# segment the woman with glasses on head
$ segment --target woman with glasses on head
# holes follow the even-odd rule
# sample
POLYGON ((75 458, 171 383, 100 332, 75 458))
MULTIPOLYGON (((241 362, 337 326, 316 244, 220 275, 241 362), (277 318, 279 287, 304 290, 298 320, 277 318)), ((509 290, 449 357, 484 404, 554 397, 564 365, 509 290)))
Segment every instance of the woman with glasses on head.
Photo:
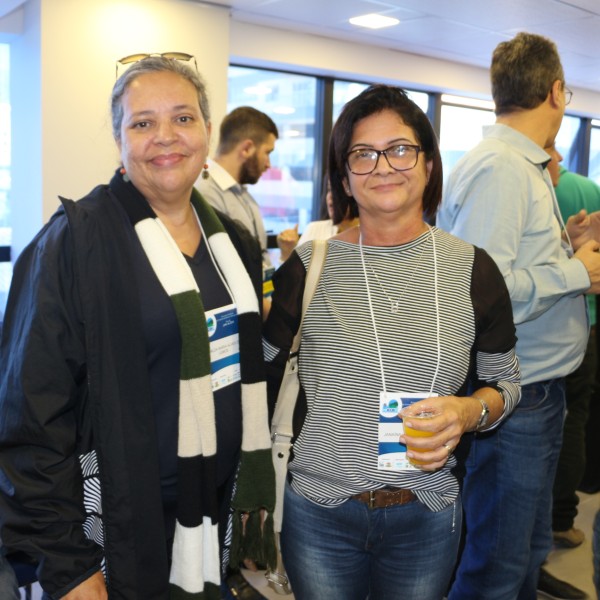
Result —
MULTIPOLYGON (((488 254, 429 225, 441 200, 442 168, 436 136, 425 114, 398 87, 372 86, 346 105, 334 127, 329 147, 329 169, 334 203, 341 214, 357 206, 360 224, 330 239, 324 268, 303 324, 299 360, 301 391, 295 413, 295 437, 285 497, 281 538, 283 558, 297 600, 386 600, 392 598, 442 600, 454 567, 461 528, 461 506, 454 451, 465 432, 484 431, 499 425, 519 401, 519 372, 514 350, 515 338, 510 301, 503 278, 488 254), (412 436, 401 430, 399 412, 407 406, 413 416, 404 416, 404 425, 413 427, 412 436), (420 412, 434 417, 417 421, 420 412)), ((304 283, 313 248, 308 244, 298 248, 276 274, 273 303, 264 334, 270 376, 275 384, 281 376, 287 353, 299 324, 304 283)))
POLYGON ((0 514, 3 544, 10 550, 21 550, 39 560, 39 580, 48 597, 72 600, 120 599, 221 598, 221 561, 228 550, 234 566, 245 556, 267 564, 275 561, 271 519, 274 493, 264 374, 261 354, 259 302, 261 282, 260 250, 226 218, 216 214, 192 187, 207 160, 210 120, 205 87, 196 72, 173 56, 140 57, 115 83, 112 94, 113 133, 122 163, 108 184, 99 186, 78 202, 66 201, 16 262, 1 344, 0 421, 0 514), (231 513, 233 532, 224 540, 231 513))

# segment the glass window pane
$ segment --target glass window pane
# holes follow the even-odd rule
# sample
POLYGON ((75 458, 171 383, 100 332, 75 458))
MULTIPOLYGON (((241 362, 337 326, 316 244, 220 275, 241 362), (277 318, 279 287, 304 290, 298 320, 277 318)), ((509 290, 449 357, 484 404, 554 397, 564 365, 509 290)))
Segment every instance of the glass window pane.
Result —
POLYGON ((278 126, 279 138, 271 155, 271 167, 249 191, 260 205, 266 231, 275 233, 298 224, 301 232, 312 218, 311 214, 314 188, 313 175, 315 144, 314 136, 316 105, 316 78, 308 76, 234 66, 230 66, 228 74, 228 112, 241 105, 251 106, 269 115, 278 126))
POLYGON ((495 121, 494 111, 443 104, 441 112, 440 147, 443 165, 444 177, 446 178, 456 163, 464 154, 475 146, 482 138, 482 128, 487 125, 492 125, 495 121))
POLYGON ((565 115, 555 141, 556 148, 563 157, 562 163, 567 169, 575 171, 575 165, 571 165, 571 160, 574 156, 574 146, 581 122, 579 118, 573 116, 565 115))
POLYGON ((589 178, 590 178, 600 185, 600 128, 593 127, 591 130, 590 149, 589 172, 589 178))
MULTIPOLYGON (((342 109, 345 104, 367 88, 370 84, 354 82, 340 81, 335 81, 333 89, 333 123, 337 120, 342 109)), ((429 94, 424 92, 420 92, 409 90, 405 90, 410 98, 427 114, 429 104, 429 94)))
POLYGON ((357 96, 363 91, 369 87, 369 84, 364 83, 341 81, 335 81, 333 87, 333 122, 335 123, 344 105, 357 96))

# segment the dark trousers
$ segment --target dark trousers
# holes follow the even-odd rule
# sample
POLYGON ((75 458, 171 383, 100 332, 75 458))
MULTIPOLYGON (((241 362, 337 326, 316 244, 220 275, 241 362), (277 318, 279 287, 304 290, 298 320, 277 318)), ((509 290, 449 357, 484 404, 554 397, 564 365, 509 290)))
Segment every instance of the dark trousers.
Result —
POLYGON ((589 415, 590 401, 594 394, 597 365, 597 352, 595 330, 592 330, 585 355, 582 363, 578 369, 566 377, 566 416, 563 428, 563 441, 558 463, 553 490, 553 514, 552 518, 554 531, 565 531, 573 527, 579 501, 576 491, 584 476, 586 459, 586 427, 589 415))
MULTIPOLYGON (((595 390, 589 408, 589 416, 586 428, 586 462, 584 475, 578 489, 586 493, 595 493, 600 491, 600 435, 597 434, 600 430, 600 374, 597 369, 595 376, 595 390)), ((599 357, 600 355, 600 336, 596 336, 596 349, 599 357)), ((600 296, 597 296, 597 308, 600 304, 600 296)))

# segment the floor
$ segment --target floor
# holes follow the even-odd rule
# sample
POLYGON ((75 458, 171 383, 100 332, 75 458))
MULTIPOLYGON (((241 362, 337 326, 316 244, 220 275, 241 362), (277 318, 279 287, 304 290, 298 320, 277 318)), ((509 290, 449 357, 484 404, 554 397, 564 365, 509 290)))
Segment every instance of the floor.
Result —
MULTIPOLYGON (((549 572, 558 577, 587 592, 590 600, 597 600, 592 579, 592 562, 591 539, 593 519, 596 512, 600 507, 600 493, 589 495, 581 493, 580 498, 579 512, 575 525, 586 533, 586 539, 580 547, 568 550, 555 550, 551 553, 547 566, 549 572)), ((265 577, 263 572, 254 573, 246 572, 247 579, 269 600, 293 600, 293 595, 281 596, 268 587, 265 577)), ((41 591, 38 585, 33 588, 32 600, 41 600, 41 591)), ((545 596, 539 595, 539 600, 546 600, 545 596)))
MULTIPOLYGON (((547 566, 548 571, 553 575, 566 581, 584 591, 589 595, 590 600, 596 600, 597 596, 594 587, 592 577, 593 569, 591 544, 593 520, 597 510, 600 509, 600 493, 590 495, 579 493, 580 498, 579 513, 576 519, 575 526, 585 532, 586 538, 583 544, 577 548, 556 550, 551 553, 547 566)), ((547 597, 539 595, 539 600, 547 597)))

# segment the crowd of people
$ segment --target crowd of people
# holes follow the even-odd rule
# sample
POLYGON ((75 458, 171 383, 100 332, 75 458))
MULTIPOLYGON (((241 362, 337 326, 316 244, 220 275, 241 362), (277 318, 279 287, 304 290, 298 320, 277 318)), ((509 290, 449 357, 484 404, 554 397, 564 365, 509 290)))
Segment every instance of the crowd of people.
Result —
MULTIPOLYGON (((543 566, 554 542, 575 546, 582 541, 574 525, 578 485, 583 477, 584 433, 596 369, 595 331, 586 302, 600 291, 600 194, 559 166, 555 142, 570 95, 555 43, 539 35, 520 33, 496 47, 489 70, 497 120, 444 180, 438 139, 425 113, 399 87, 373 84, 345 105, 332 130, 327 163, 327 218, 299 235, 297 229, 283 231, 278 239, 284 261, 274 274, 274 295, 266 301, 262 285, 270 262, 260 208, 248 190, 266 170, 279 133, 271 117, 252 107, 238 107, 222 120, 215 157, 208 158, 212 126, 205 84, 184 56, 140 55, 117 80, 111 93, 112 129, 121 164, 111 176, 76 203, 67 199, 16 261, 0 342, 0 530, 4 551, 30 557, 47 600, 262 598, 239 574, 240 567, 275 569, 278 549, 274 532, 275 488, 269 425, 294 336, 301 330, 294 436, 283 505, 281 552, 296 600, 535 600, 540 584, 557 585, 543 566), (302 305, 314 239, 328 239, 326 258, 309 307, 302 305)), ((0 562, 0 597, 18 597, 8 562, 0 562)))

